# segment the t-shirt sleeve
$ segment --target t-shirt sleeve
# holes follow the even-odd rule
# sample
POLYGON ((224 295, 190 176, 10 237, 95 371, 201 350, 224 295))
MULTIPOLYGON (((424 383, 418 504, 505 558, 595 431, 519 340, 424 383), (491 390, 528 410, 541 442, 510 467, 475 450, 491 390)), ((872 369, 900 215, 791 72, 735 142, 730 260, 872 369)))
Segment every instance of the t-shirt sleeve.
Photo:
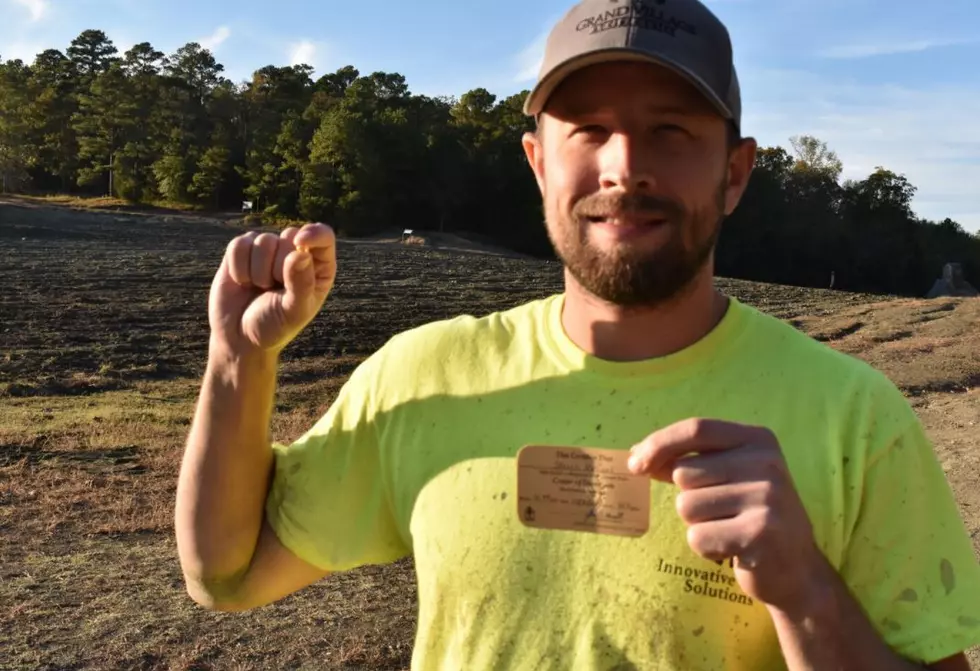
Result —
POLYGON ((886 642, 901 655, 913 661, 929 664, 980 644, 980 568, 945 475, 920 422, 909 407, 904 430, 890 440, 879 453, 872 456, 866 469, 860 511, 842 564, 843 577, 886 642))
POLYGON ((408 555, 393 512, 379 438, 378 418, 374 409, 376 357, 367 361, 355 370, 325 415, 302 437, 290 445, 274 444, 275 467, 266 507, 266 517, 281 543, 296 556, 325 571, 337 572, 364 565, 390 563, 408 555))

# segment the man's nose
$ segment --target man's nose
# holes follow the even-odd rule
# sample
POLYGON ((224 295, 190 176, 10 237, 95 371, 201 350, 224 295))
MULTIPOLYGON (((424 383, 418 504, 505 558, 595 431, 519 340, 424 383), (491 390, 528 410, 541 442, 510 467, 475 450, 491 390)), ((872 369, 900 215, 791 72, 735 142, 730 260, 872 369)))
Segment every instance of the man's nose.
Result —
POLYGON ((648 149, 644 148, 633 134, 618 132, 610 135, 608 140, 601 150, 600 163, 600 185, 603 190, 621 190, 626 192, 651 191, 655 186, 656 182, 648 149))

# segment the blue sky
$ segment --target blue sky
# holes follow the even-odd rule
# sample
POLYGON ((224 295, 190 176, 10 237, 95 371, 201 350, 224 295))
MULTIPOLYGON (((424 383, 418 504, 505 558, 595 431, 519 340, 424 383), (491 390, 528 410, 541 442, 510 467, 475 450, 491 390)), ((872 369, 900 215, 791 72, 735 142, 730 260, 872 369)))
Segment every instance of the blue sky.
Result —
MULTIPOLYGON (((791 135, 806 133, 825 139, 844 161, 845 177, 862 178, 880 165, 906 175, 919 189, 914 205, 918 214, 935 219, 950 216, 970 230, 980 230, 980 1, 962 0, 706 0, 731 30, 743 89, 745 131, 765 145, 788 146, 791 135)), ((241 80, 262 65, 308 62, 322 74, 351 63, 364 73, 380 70, 402 72, 414 92, 432 95, 457 95, 480 85, 502 96, 531 87, 547 29, 569 6, 569 0, 495 0, 491 2, 435 0, 363 0, 359 2, 319 0, 0 0, 0 57, 29 59, 48 46, 64 49, 84 28, 104 29, 122 51, 137 42, 148 41, 167 53, 192 40, 211 48, 232 79, 241 80)))

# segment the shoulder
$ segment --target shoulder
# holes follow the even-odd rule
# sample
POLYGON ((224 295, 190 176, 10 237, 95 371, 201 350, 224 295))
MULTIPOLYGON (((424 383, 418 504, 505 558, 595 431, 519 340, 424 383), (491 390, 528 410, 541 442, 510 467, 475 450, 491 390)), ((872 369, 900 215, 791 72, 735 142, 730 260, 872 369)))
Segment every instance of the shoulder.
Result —
POLYGON ((428 323, 393 336, 383 347, 380 353, 385 357, 411 358, 429 363, 434 356, 443 361, 449 356, 457 356, 476 353, 486 353, 490 349, 508 346, 515 335, 535 330, 555 297, 548 297, 520 305, 504 311, 499 311, 481 316, 466 314, 443 320, 428 323))
POLYGON ((853 378, 874 386, 895 387, 885 375, 864 360, 835 348, 826 342, 817 339, 785 321, 746 304, 739 303, 740 308, 745 314, 745 318, 749 325, 747 329, 754 350, 767 353, 762 359, 781 365, 791 365, 798 373, 832 377, 836 379, 853 378))
POLYGON ((355 371, 359 379, 384 387, 386 396, 390 396, 395 389, 411 390, 415 394, 424 393, 429 386, 444 391, 450 382, 455 387, 465 386, 466 380, 474 381, 503 364, 516 343, 531 341, 542 326, 549 308, 556 297, 550 296, 508 309, 479 316, 467 314, 427 323, 394 335, 355 371))
POLYGON ((875 426, 875 433, 896 433, 907 428, 917 417, 901 390, 887 375, 863 359, 835 348, 829 344, 813 337, 784 321, 750 306, 742 305, 749 323, 744 351, 759 365, 791 382, 793 394, 838 410, 839 415, 861 420, 875 426))

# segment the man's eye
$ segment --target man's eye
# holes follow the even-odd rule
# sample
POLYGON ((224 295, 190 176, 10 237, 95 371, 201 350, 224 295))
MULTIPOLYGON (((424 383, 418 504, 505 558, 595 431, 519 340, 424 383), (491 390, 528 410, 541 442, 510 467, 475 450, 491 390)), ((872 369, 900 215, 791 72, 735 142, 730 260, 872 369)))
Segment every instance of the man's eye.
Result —
POLYGON ((600 125, 592 124, 590 125, 585 125, 581 126, 576 129, 576 133, 579 133, 589 135, 597 135, 606 133, 606 129, 600 125))
POLYGON ((687 130, 675 124, 662 124, 654 127, 654 133, 662 133, 673 134, 678 133, 687 135, 687 130))

